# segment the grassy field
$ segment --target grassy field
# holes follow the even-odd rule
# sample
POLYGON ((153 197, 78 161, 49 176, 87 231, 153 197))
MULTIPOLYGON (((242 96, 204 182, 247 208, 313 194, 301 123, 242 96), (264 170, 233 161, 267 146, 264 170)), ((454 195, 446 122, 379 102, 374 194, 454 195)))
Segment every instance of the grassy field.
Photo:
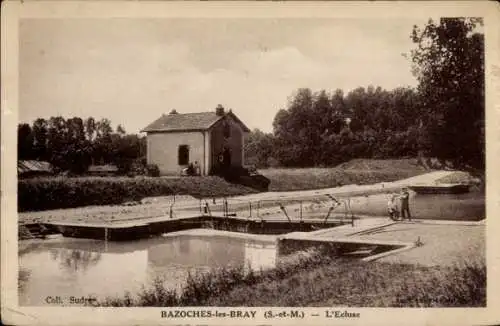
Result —
POLYGON ((165 288, 159 278, 136 295, 127 294, 122 298, 109 298, 99 304, 105 306, 311 306, 388 307, 484 307, 486 303, 486 266, 480 263, 457 265, 453 267, 425 267, 416 265, 353 261, 336 258, 328 258, 318 252, 298 253, 286 261, 278 264, 275 269, 260 272, 248 271, 243 268, 223 269, 189 277, 186 285, 180 294, 165 288))
POLYGON ((352 184, 369 184, 383 182, 389 182, 411 177, 428 172, 430 172, 419 164, 417 159, 380 160, 362 159, 356 159, 332 168, 309 168, 289 169, 283 168, 258 170, 260 173, 271 180, 269 191, 286 191, 316 189, 335 187, 352 184))

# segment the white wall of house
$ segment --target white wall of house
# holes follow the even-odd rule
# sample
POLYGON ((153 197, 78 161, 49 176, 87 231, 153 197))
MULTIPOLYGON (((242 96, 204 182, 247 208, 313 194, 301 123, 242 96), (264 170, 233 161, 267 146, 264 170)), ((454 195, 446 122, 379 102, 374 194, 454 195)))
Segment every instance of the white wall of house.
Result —
POLYGON ((195 132, 182 132, 160 133, 148 133, 147 140, 147 158, 148 164, 157 164, 161 175, 179 175, 187 165, 178 165, 178 150, 181 145, 189 145, 189 162, 193 163, 198 161, 202 175, 205 171, 209 171, 207 163, 208 152, 210 147, 205 145, 209 142, 203 132, 197 131, 195 132))
POLYGON ((205 131, 204 133, 205 137, 205 154, 204 152, 205 158, 203 167, 201 167, 201 170, 203 175, 209 175, 212 162, 211 164, 211 135, 209 131, 205 131))

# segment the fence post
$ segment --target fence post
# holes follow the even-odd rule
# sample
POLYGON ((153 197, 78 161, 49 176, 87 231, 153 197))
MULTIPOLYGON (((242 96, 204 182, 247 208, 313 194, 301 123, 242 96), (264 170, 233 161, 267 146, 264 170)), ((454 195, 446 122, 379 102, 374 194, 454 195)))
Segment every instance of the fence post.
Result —
POLYGON ((349 209, 349 211, 351 215, 351 223, 354 228, 354 215, 351 208, 350 201, 350 197, 348 197, 349 209))
POLYGON ((107 253, 108 249, 108 229, 106 225, 105 230, 105 250, 107 253))
POLYGON ((304 202, 300 201, 300 220, 301 222, 303 218, 302 213, 303 215, 303 203, 304 202))
POLYGON ((227 219, 228 215, 228 207, 227 198, 224 198, 223 205, 224 217, 226 217, 227 219))
POLYGON ((252 202, 249 202, 249 218, 253 217, 252 216, 252 202))

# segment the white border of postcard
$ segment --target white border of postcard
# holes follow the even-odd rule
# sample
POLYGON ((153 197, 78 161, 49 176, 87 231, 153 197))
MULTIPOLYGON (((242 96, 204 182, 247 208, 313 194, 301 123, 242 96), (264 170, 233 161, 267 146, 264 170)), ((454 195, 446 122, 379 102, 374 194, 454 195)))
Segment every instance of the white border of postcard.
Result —
MULTIPOLYGON (((500 307, 499 253, 500 243, 499 223, 496 214, 499 208, 499 175, 495 164, 500 152, 500 130, 499 126, 500 102, 500 78, 499 54, 500 6, 494 2, 465 1, 421 2, 165 2, 127 1, 4 1, 2 5, 2 76, 1 180, 2 193, 1 212, 1 254, 2 262, 1 285, 1 309, 2 322, 6 324, 77 325, 125 325, 129 324, 176 325, 257 325, 326 324, 406 324, 425 325, 464 324, 497 324, 500 320, 500 312, 494 307, 500 307), (18 112, 18 20, 25 18, 135 17, 147 18, 192 17, 340 17, 411 17, 469 16, 484 17, 486 53, 485 66, 486 75, 487 167, 487 252, 488 274, 487 308, 408 309, 354 308, 349 309, 361 313, 359 318, 342 319, 310 318, 294 320, 280 319, 268 320, 264 318, 264 311, 271 309, 278 311, 283 308, 241 308, 248 311, 257 310, 256 318, 252 319, 171 319, 161 318, 161 311, 171 308, 93 308, 19 307, 17 293, 17 226, 16 131, 18 112)), ((302 308, 307 314, 316 312, 323 316, 326 308, 302 308)))

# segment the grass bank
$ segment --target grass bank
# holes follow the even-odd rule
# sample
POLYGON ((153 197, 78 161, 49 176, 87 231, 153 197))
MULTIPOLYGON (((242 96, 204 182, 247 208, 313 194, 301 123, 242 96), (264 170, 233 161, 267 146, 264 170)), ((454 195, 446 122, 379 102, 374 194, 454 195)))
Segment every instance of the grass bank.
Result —
POLYGON ((430 171, 420 165, 417 159, 402 159, 384 160, 362 159, 356 159, 331 168, 307 168, 289 169, 283 168, 258 170, 260 173, 271 180, 269 191, 284 191, 305 190, 336 187, 345 185, 354 184, 362 185, 383 182, 389 182, 411 177, 425 173, 430 171))
POLYGON ((180 294, 164 288, 162 280, 156 280, 137 295, 126 294, 123 298, 110 298, 100 303, 100 306, 331 306, 368 307, 484 307, 486 303, 486 268, 484 264, 465 264, 452 267, 426 267, 414 265, 353 261, 337 258, 327 258, 315 251, 294 255, 286 261, 278 263, 275 269, 258 272, 241 268, 223 269, 188 277, 187 283, 180 294))
MULTIPOLYGON (((196 197, 217 197, 243 195, 257 192, 256 190, 239 184, 230 183, 219 177, 210 176, 208 177, 186 177, 164 178, 138 177, 134 178, 120 177, 90 177, 70 178, 62 177, 27 179, 18 181, 18 208, 20 212, 37 211, 98 205, 114 205, 153 196, 182 195, 190 195, 196 197)), ((418 165, 417 160, 352 160, 334 168, 273 169, 261 170, 262 174, 271 180, 269 191, 286 191, 315 189, 333 187, 349 184, 368 184, 382 182, 388 182, 424 173, 425 169, 418 165)))

